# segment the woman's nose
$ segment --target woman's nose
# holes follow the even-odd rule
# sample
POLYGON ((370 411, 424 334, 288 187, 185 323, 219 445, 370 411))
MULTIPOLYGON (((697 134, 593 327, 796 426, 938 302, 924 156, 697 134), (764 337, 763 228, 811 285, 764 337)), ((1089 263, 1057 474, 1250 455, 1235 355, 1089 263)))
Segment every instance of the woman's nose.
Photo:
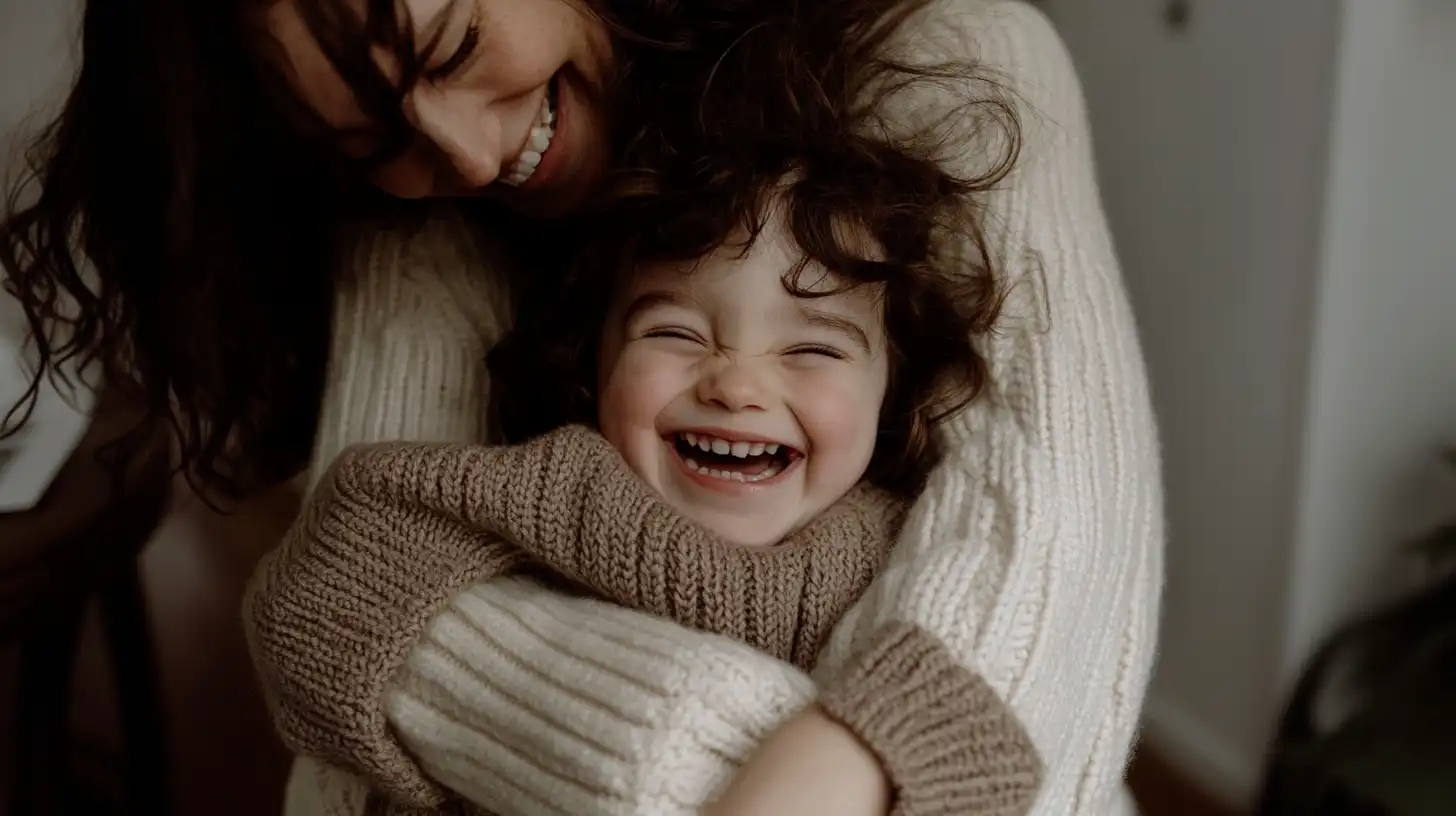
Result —
POLYGON ((436 187, 460 186, 473 189, 483 187, 493 182, 499 176, 503 159, 500 117, 487 105, 481 105, 463 94, 411 93, 411 117, 422 138, 432 146, 436 159, 436 174, 445 173, 453 177, 454 185, 440 183, 448 180, 438 178, 436 187))
POLYGON ((731 360, 723 360, 703 373, 697 383, 697 397, 702 403, 735 412, 762 410, 766 408, 766 389, 761 379, 750 367, 731 360))

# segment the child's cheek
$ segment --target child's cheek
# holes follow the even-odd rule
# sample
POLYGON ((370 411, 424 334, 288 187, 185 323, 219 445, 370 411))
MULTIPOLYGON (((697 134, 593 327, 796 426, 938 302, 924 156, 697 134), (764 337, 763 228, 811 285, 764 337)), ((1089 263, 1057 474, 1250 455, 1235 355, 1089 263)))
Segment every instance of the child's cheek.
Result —
POLYGON ((864 469, 872 455, 879 423, 879 415, 884 389, 884 381, 873 372, 854 367, 825 366, 815 371, 800 371, 790 382, 790 407, 802 425, 812 448, 821 454, 821 463, 839 468, 864 469))
POLYGON ((603 388, 599 408, 599 419, 604 433, 611 442, 613 431, 625 433, 630 429, 655 429, 660 415, 684 389, 686 367, 682 360, 649 349, 637 348, 629 345, 620 354, 603 388))

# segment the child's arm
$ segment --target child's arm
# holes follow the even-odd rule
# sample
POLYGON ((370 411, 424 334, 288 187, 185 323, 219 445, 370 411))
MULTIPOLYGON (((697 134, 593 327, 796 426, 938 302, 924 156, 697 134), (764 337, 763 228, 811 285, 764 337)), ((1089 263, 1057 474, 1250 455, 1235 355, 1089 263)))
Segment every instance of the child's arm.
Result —
MULTIPOLYGON (((997 816, 1027 813, 1040 786, 1042 766, 1038 752, 1022 723, 983 678, 957 664, 950 652, 923 629, 909 624, 887 624, 876 629, 877 636, 844 663, 829 661, 814 672, 821 684, 818 702, 777 730, 751 757, 727 789, 721 810, 710 811, 709 816, 767 813, 823 814, 856 813, 883 815, 958 814, 997 816)), ((826 657, 836 657, 833 643, 826 657)))
POLYGON ((258 568, 244 603, 250 647, 278 730, 291 749, 358 774, 399 802, 419 807, 439 806, 449 795, 426 777, 389 728, 383 706, 385 691, 437 612, 468 586, 508 573, 526 562, 525 553, 500 535, 567 551, 580 540, 572 507, 600 485, 599 473, 619 458, 611 448, 585 429, 566 428, 514 447, 413 443, 389 443, 349 448, 329 468, 284 541, 258 568))

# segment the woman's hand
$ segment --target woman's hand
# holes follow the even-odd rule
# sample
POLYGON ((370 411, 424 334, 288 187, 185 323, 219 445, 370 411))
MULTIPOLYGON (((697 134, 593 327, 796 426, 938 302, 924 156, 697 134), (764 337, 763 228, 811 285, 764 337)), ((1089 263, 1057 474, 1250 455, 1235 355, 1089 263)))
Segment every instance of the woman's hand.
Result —
POLYGON ((884 816, 889 813, 892 793, 886 773, 873 753, 847 728, 813 704, 776 730, 753 754, 719 798, 701 812, 703 816, 884 816))

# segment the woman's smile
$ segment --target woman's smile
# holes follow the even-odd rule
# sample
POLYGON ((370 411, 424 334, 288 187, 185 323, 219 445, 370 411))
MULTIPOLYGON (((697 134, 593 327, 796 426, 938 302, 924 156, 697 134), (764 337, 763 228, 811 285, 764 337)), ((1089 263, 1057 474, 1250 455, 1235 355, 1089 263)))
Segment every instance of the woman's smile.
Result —
POLYGON ((557 77, 553 76, 546 89, 535 121, 529 129, 526 141, 517 157, 508 168, 504 168, 497 182, 507 186, 528 189, 534 186, 531 182, 548 179, 550 174, 541 172, 543 162, 551 147, 558 128, 556 97, 557 77))
MULTIPOLYGON (((572 4, 548 0, 458 0, 443 5, 435 0, 404 0, 397 23, 408 27, 419 54, 396 55, 378 48, 363 65, 342 65, 325 53, 298 9, 299 0, 282 0, 268 14, 268 26, 279 47, 286 76, 301 100, 329 128, 340 134, 369 134, 408 126, 405 149, 374 167, 368 177, 378 188, 400 198, 487 195, 532 216, 555 216, 570 211, 586 198, 606 167, 608 147, 601 88, 610 71, 611 45, 602 22, 572 4), (400 63, 417 60, 421 77, 404 91, 402 120, 375 106, 366 111, 344 76, 374 71, 397 78, 400 63)), ((355 140, 337 145, 343 152, 357 154, 371 146, 355 140)))

